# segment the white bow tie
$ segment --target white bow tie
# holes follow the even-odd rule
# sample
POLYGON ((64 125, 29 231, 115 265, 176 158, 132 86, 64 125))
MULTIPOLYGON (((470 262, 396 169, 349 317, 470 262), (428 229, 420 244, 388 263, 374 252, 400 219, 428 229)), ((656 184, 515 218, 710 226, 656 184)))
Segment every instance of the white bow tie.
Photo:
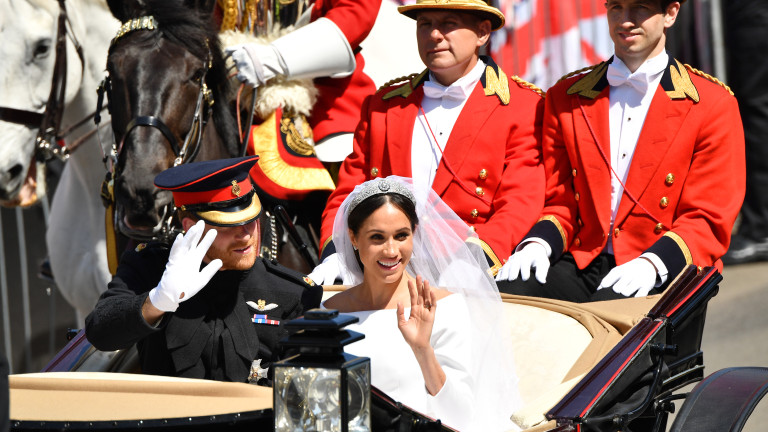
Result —
POLYGON ((457 85, 446 87, 431 81, 426 81, 423 86, 425 96, 436 99, 447 99, 460 101, 466 99, 466 96, 462 87, 457 85))
POLYGON ((639 93, 644 94, 647 92, 649 85, 649 76, 644 72, 637 72, 627 75, 627 71, 620 69, 613 63, 609 64, 606 76, 608 83, 612 86, 620 86, 625 84, 629 85, 638 91, 639 93))

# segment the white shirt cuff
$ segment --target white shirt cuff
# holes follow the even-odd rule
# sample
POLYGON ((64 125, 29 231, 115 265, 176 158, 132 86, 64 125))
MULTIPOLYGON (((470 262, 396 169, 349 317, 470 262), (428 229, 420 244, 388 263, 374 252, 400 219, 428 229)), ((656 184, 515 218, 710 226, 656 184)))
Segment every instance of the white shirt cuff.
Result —
POLYGON ((656 267, 657 273, 657 279, 656 283, 654 287, 658 287, 664 284, 668 277, 668 271, 662 260, 654 253, 646 252, 640 256, 647 259, 656 267))

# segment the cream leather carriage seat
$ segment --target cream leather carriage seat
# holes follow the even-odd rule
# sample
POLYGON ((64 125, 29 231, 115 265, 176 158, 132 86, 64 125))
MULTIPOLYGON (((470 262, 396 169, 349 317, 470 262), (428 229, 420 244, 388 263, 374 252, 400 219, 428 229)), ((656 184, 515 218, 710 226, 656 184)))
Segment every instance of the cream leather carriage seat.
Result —
MULTIPOLYGON (((651 307, 660 296, 585 304, 577 304, 556 300, 542 299, 502 294, 509 332, 513 334, 514 361, 519 383, 519 389, 524 405, 513 416, 514 421, 525 430, 546 422, 545 414, 596 364, 651 307)), ((324 286, 323 301, 343 290, 344 286, 324 286)))

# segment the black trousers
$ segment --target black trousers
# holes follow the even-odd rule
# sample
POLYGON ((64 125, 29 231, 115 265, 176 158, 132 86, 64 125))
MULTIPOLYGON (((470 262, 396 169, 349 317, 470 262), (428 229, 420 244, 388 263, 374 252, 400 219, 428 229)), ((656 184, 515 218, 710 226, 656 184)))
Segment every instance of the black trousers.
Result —
POLYGON ((728 72, 727 80, 737 99, 743 123, 745 135, 746 167, 746 196, 741 211, 742 221, 737 233, 744 238, 757 241, 768 239, 768 56, 765 55, 768 50, 768 0, 728 0, 723 2, 725 21, 725 37, 728 72))
MULTIPOLYGON (((542 284, 538 282, 532 272, 531 276, 527 281, 523 281, 519 278, 512 281, 497 281, 500 292, 510 294, 557 299, 580 303, 627 298, 609 288, 596 290, 602 280, 616 264, 613 255, 607 254, 602 254, 595 258, 588 266, 583 269, 578 268, 573 257, 570 253, 566 253, 556 262, 550 268, 546 278, 546 283, 542 284)), ((660 289, 652 289, 649 295, 659 293, 660 289)))

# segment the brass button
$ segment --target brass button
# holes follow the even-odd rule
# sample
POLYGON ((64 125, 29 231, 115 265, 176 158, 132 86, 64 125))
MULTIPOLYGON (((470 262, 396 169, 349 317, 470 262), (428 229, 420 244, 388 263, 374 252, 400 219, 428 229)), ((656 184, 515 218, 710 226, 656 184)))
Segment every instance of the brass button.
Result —
POLYGON ((579 247, 581 244, 581 242, 579 238, 578 237, 574 239, 574 242, 575 246, 579 247))
POLYGON ((615 228, 614 231, 614 236, 617 237, 618 237, 620 233, 620 229, 619 228, 615 228))
POLYGON ((487 170, 485 169, 481 169, 479 173, 479 178, 484 180, 485 179, 487 178, 487 170))
POLYGON ((470 213, 471 217, 473 218, 477 218, 479 213, 477 209, 473 209, 470 213))
POLYGON ((665 182, 667 185, 671 185, 674 183, 675 177, 672 173, 668 173, 665 178, 665 182))
POLYGON ((580 195, 577 191, 575 194, 575 200, 578 201, 580 200, 580 195))
POLYGON ((572 171, 572 174, 575 178, 577 175, 577 170, 574 168, 572 171))
POLYGON ((663 225, 662 223, 658 223, 655 225, 654 232, 654 233, 659 234, 663 229, 663 225))
POLYGON ((583 220, 579 217, 578 219, 577 217, 577 222, 579 226, 583 226, 583 220))
POLYGON ((379 169, 375 167, 371 169, 371 177, 375 178, 376 177, 377 177, 379 173, 379 169))
POLYGON ((482 187, 477 187, 475 191, 476 194, 481 197, 484 196, 484 191, 482 187))
POLYGON ((669 199, 666 197, 662 197, 660 201, 660 205, 662 208, 666 208, 669 204, 669 199))

